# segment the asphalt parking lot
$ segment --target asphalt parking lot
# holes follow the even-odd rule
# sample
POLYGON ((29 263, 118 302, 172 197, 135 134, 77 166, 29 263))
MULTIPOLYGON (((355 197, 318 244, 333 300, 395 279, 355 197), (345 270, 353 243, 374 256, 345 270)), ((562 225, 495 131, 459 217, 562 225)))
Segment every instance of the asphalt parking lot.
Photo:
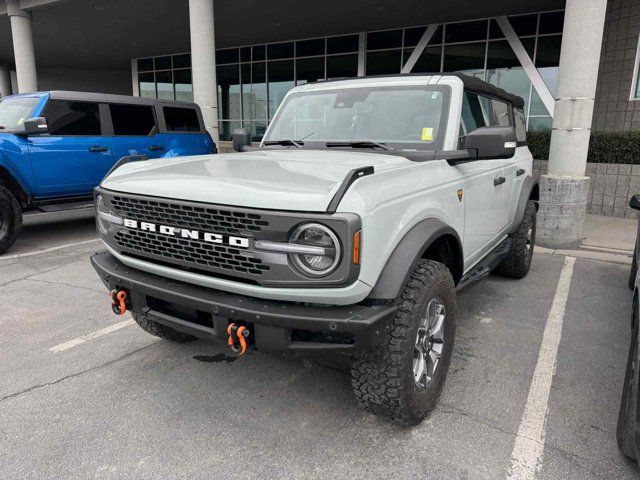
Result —
POLYGON ((520 282, 492 276, 460 293, 455 355, 440 404, 419 427, 405 430, 361 411, 352 396, 347 375, 309 361, 271 357, 255 352, 230 362, 225 346, 198 341, 181 346, 154 338, 135 326, 129 317, 115 317, 111 312, 105 290, 87 259, 98 248, 92 220, 28 227, 11 251, 0 259, 0 332, 0 479, 73 478, 338 478, 507 479, 524 438, 525 456, 537 447, 522 435, 524 422, 531 414, 529 392, 539 364, 560 281, 567 281, 566 306, 558 334, 557 357, 547 402, 533 415, 543 422, 535 479, 629 479, 638 477, 638 468, 619 453, 615 440, 615 427, 630 334, 629 323, 631 292, 626 285, 629 266, 580 258, 571 261, 572 275, 566 277, 567 256, 536 253, 530 275, 520 282))

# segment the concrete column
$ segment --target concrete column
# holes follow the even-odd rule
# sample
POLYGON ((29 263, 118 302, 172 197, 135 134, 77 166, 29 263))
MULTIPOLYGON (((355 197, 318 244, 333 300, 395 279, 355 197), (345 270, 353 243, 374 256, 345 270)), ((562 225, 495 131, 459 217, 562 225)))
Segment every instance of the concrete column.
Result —
POLYGON ((189 0, 190 35, 191 47, 192 79, 194 100, 201 108, 206 129, 217 144, 219 140, 217 101, 217 91, 214 23, 213 0, 189 0))
POLYGON ((31 26, 31 14, 19 8, 19 4, 17 0, 7 0, 7 13, 10 19, 18 85, 19 93, 33 92, 38 90, 34 50, 31 26))
POLYGON ((540 206, 538 218, 537 244, 552 248, 572 248, 580 245, 586 212, 587 196, 589 189, 589 178, 585 176, 586 162, 590 136, 592 117, 606 10, 607 0, 567 0, 560 59, 558 83, 549 158, 548 175, 541 177, 540 192, 540 206))
POLYGON ((12 94, 11 80, 10 75, 10 70, 5 66, 0 66, 0 97, 4 97, 12 94))

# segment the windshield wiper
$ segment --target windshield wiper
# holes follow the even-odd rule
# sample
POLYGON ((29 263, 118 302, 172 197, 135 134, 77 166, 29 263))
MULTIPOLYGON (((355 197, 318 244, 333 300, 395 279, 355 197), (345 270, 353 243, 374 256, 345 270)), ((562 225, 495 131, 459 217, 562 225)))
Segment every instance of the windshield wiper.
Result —
POLYGON ((264 144, 265 146, 276 145, 281 145, 285 146, 289 145, 296 146, 294 147, 301 149, 304 144, 304 142, 300 140, 282 139, 281 140, 277 140, 265 141, 264 144))
POLYGON ((327 142, 325 146, 329 148, 336 147, 341 147, 364 148, 379 148, 385 150, 393 150, 393 148, 385 144, 371 141, 336 141, 334 142, 327 142))

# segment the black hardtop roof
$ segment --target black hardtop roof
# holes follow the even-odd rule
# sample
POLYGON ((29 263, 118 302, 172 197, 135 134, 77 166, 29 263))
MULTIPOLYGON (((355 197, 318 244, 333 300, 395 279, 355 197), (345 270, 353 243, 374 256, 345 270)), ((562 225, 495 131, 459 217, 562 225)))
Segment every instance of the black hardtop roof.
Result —
POLYGON ((55 90, 41 93, 48 93, 51 99, 85 101, 112 103, 122 103, 142 105, 154 105, 158 104, 172 106, 193 107, 197 105, 192 102, 188 102, 168 100, 157 99, 145 97, 140 97, 124 95, 69 91, 55 90))
POLYGON ((512 94, 503 89, 486 82, 475 77, 458 72, 439 72, 435 73, 408 73, 400 74, 374 75, 352 78, 353 77, 328 80, 321 80, 312 83, 326 83, 335 82, 343 80, 355 80, 377 78, 386 78, 416 76, 453 76, 459 78, 463 83, 464 89, 474 93, 487 95, 510 103, 515 107, 524 107, 524 99, 517 95, 512 94))

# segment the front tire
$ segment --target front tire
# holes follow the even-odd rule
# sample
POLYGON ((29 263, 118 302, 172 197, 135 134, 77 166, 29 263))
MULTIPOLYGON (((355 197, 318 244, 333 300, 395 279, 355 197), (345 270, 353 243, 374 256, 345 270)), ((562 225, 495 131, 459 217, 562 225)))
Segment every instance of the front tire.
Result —
POLYGON ((0 185, 0 255, 8 250, 13 244, 17 238, 22 228, 22 211, 19 201, 5 188, 0 185))
POLYGON ((149 319, 143 315, 133 312, 132 315, 137 324, 148 333, 157 337, 178 343, 183 343, 195 340, 196 337, 173 329, 164 325, 149 319))
POLYGON ((536 229, 536 210, 534 201, 528 201, 525 210, 523 218, 516 232, 512 238, 512 244, 509 253, 495 269, 495 273, 510 278, 520 279, 526 276, 530 268, 535 243, 536 229))
POLYGON ((411 426, 419 424, 436 404, 445 382, 452 354, 455 334, 455 319, 457 306, 454 283, 450 271, 441 263, 429 260, 422 260, 413 267, 409 278, 397 300, 398 310, 380 345, 355 356, 352 362, 351 374, 354 393, 359 403, 365 410, 390 420, 402 426, 411 426))

